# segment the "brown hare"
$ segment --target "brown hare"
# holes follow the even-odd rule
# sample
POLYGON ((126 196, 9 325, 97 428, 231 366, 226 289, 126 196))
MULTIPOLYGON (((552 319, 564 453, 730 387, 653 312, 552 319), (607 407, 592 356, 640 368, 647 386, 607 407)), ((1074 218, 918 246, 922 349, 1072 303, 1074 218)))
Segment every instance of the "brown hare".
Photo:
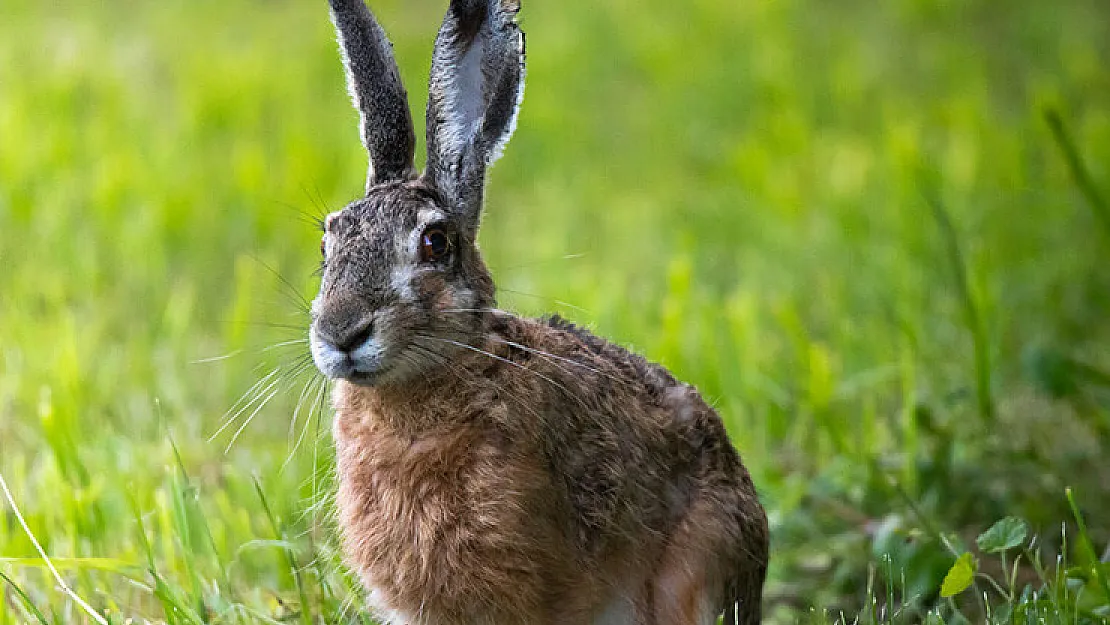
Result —
POLYGON ((365 196, 325 219, 323 281, 312 308, 310 343, 316 366, 335 383, 338 508, 346 560, 366 585, 371 611, 389 625, 701 625, 715 623, 723 612, 728 623, 758 623, 768 554, 768 525, 751 480, 717 415, 692 387, 677 381, 667 370, 556 317, 542 320, 520 318, 495 308, 495 286, 476 246, 487 167, 496 159, 513 131, 523 91, 524 37, 515 20, 520 0, 452 0, 435 44, 427 118, 427 169, 421 176, 414 169, 414 129, 390 44, 363 0, 329 0, 370 165, 365 196))

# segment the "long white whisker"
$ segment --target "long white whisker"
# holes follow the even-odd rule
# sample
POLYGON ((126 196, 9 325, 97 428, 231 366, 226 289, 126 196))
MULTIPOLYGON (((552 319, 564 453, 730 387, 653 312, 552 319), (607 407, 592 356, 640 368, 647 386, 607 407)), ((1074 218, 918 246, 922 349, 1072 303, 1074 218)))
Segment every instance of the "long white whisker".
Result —
MULTIPOLYGON (((312 496, 315 503, 321 501, 319 489, 318 477, 319 457, 319 426, 324 409, 325 404, 326 392, 329 387, 329 380, 324 376, 317 395, 315 415, 317 426, 316 436, 313 446, 312 479, 312 496)), ((309 412, 308 419, 312 418, 313 413, 309 412)), ((312 520, 316 521, 315 514, 312 520)))
POLYGON ((578 253, 574 254, 569 254, 558 257, 538 260, 526 263, 504 267, 493 267, 493 269, 500 271, 511 271, 524 268, 553 263, 561 261, 578 259, 586 257, 588 253, 578 253))
POLYGON ((557 299, 531 293, 500 287, 498 290, 519 295, 552 302, 558 305, 573 309, 587 315, 591 315, 589 311, 583 308, 567 302, 557 299))
POLYGON ((455 308, 451 309, 442 309, 437 312, 454 313, 476 313, 480 312, 501 313, 506 312, 502 310, 494 308, 455 308))
POLYGON ((271 345, 266 347, 262 349, 262 352, 267 352, 284 347, 294 345, 304 344, 308 343, 308 338, 302 338, 300 339, 290 340, 271 345))
POLYGON ((224 451, 225 454, 229 453, 232 447, 240 435, 251 422, 256 415, 266 406, 281 389, 275 389, 267 395, 263 401, 259 402, 257 406, 234 433, 224 451))
MULTIPOLYGON (((223 416, 224 420, 222 424, 206 441, 210 443, 235 422, 240 414, 256 401, 260 394, 256 391, 265 386, 274 376, 278 375, 281 369, 277 367, 268 374, 256 382, 233 404, 223 416)), ((268 392, 269 388, 261 392, 263 393, 268 392)))
POLYGON ((618 382, 624 382, 624 381, 610 374, 569 358, 563 357, 530 347, 492 335, 489 337, 502 343, 521 350, 536 354, 542 357, 548 357, 565 363, 583 368, 594 373, 608 378, 618 382))
POLYGON ((283 390, 280 385, 287 380, 294 378, 304 371, 311 363, 310 361, 299 364, 292 370, 283 374, 273 381, 259 396, 269 393, 265 398, 258 402, 255 408, 235 432, 232 436, 225 450, 225 454, 229 453, 232 447, 246 427, 251 423, 254 418, 277 394, 283 390))
POLYGON ((221 361, 236 357, 242 353, 243 349, 238 349, 226 354, 218 356, 208 357, 190 361, 189 364, 203 364, 221 361))
MULTIPOLYGON (((309 414, 306 415, 304 424, 298 437, 288 457, 282 467, 284 469, 287 464, 291 461, 300 447, 311 424, 311 407, 310 405, 309 414)), ((326 379, 321 376, 317 378, 310 378, 309 383, 310 385, 314 380, 319 381, 319 386, 321 390, 326 383, 326 379)), ((298 403, 297 412, 301 407, 302 398, 298 403)), ((306 384, 306 389, 309 387, 306 384)))
POLYGON ((572 395, 569 390, 563 385, 549 377, 510 360, 464 343, 439 337, 434 337, 426 335, 417 335, 413 338, 421 338, 428 339, 450 344, 482 354, 499 361, 510 365, 533 374, 560 388, 568 394, 568 396, 572 395))
POLYGON ((290 422, 288 437, 288 444, 290 452, 281 467, 283 471, 292 459, 296 449, 294 444, 296 433, 296 425, 298 421, 299 414, 303 406, 304 400, 308 392, 309 388, 316 379, 310 376, 303 386, 296 403, 290 422))

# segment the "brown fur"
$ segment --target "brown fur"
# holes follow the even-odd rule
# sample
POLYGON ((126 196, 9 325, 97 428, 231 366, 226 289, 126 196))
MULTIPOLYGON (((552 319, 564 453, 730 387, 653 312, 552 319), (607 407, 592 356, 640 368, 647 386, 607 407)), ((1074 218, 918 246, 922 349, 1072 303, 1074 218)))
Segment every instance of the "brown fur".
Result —
POLYGON ((511 623, 587 623, 618 593, 630 593, 645 624, 697 623, 701 598, 707 592, 716 615, 737 597, 745 598, 745 622, 755 622, 767 556, 767 523, 750 479, 716 415, 691 388, 676 382, 664 369, 562 322, 545 323, 492 313, 486 316, 488 339, 479 347, 492 355, 468 352, 434 378, 396 386, 362 387, 340 381, 335 394, 340 516, 348 559, 386 606, 430 624, 511 623), (512 347, 512 342, 549 355, 512 347))

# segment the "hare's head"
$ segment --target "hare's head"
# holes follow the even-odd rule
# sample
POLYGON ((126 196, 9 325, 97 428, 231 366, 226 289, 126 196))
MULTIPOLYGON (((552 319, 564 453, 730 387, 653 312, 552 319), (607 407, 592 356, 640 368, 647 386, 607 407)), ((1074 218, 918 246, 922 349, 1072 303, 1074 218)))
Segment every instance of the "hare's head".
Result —
POLYGON ((310 342, 315 365, 327 376, 365 385, 403 381, 444 363, 482 330, 483 314, 494 303, 494 286, 476 246, 487 167, 497 158, 513 130, 523 88, 524 39, 514 20, 520 0, 452 0, 435 44, 427 116, 427 169, 418 177, 414 167, 414 134, 407 99, 387 38, 362 0, 329 0, 354 103, 360 114, 362 139, 371 159, 364 197, 327 217, 322 247, 324 262, 321 290, 313 303, 310 342))

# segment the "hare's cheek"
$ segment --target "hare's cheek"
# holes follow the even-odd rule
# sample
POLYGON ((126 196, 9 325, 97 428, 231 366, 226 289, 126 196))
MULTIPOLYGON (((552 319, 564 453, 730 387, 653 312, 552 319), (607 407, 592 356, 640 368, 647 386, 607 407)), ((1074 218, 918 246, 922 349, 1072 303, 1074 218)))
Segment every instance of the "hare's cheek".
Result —
POLYGON ((414 271, 412 267, 408 266, 395 268, 391 273, 390 278, 390 287, 398 299, 406 302, 410 302, 416 299, 413 286, 414 278, 414 271))
POLYGON ((413 282, 413 290, 415 294, 415 299, 421 303, 425 308, 435 309, 439 308, 438 304, 440 299, 448 289, 448 285, 443 276, 438 273, 433 273, 429 272, 420 276, 413 282))
POLYGON ((442 311, 465 308, 465 304, 457 300, 454 292, 450 290, 443 290, 436 299, 435 306, 436 309, 442 311))
POLYGON ((458 285, 445 284, 443 288, 436 294, 434 305, 435 309, 441 311, 456 311, 459 313, 468 313, 473 311, 477 304, 477 299, 473 291, 465 287, 458 285))

